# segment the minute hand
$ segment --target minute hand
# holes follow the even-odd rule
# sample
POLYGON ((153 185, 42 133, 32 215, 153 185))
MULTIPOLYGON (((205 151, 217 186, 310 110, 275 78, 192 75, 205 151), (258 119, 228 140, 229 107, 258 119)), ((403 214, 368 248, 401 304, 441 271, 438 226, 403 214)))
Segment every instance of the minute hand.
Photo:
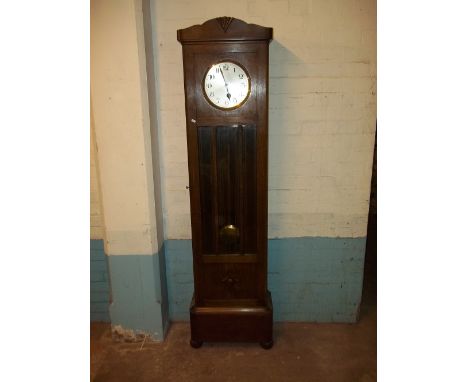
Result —
POLYGON ((219 68, 223 78, 227 92, 227 98, 229 99, 231 98, 231 94, 229 92, 228 85, 226 81, 222 70, 221 67, 219 68))

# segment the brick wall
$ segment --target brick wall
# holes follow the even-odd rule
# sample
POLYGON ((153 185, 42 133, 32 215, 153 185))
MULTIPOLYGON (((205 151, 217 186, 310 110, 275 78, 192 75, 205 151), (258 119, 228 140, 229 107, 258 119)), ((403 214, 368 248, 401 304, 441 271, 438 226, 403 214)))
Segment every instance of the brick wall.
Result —
MULTIPOLYGON (((167 281, 171 319, 186 319, 193 286, 190 241, 191 236, 185 125, 182 62, 182 49, 176 38, 176 30, 219 16, 230 16, 274 28, 274 40, 270 47, 269 238, 283 238, 269 242, 269 286, 273 295, 276 320, 356 321, 360 298, 376 114, 376 3, 369 0, 240 0, 235 2, 170 0, 151 3, 154 30, 155 80, 162 188, 164 228, 166 243, 167 281)), ((142 108, 145 104, 145 86, 132 86, 147 81, 138 76, 142 69, 133 51, 124 44, 114 51, 118 58, 108 67, 98 60, 92 90, 127 95, 131 103, 120 97, 98 99, 96 111, 106 110, 112 104, 114 113, 101 114, 96 126, 105 122, 109 129, 102 129, 99 151, 105 193, 107 234, 118 234, 117 240, 106 237, 117 248, 111 255, 154 253, 155 233, 146 229, 154 225, 150 218, 154 199, 147 180, 152 179, 151 159, 149 153, 149 129, 140 129, 142 108), (118 146, 129 158, 117 166, 109 153, 118 146), (131 201, 123 206, 116 202, 122 198, 131 201), (131 138, 134 150, 127 150, 127 143, 131 138), (139 147, 140 141, 146 144, 144 150, 139 147), (122 72, 129 77, 122 81, 122 72), (136 187, 118 187, 130 184, 136 187)), ((101 240, 91 241, 91 319, 108 320, 109 285, 106 260, 101 240)), ((96 171, 94 145, 91 141, 91 235, 101 239, 103 223, 100 208, 99 175, 96 171)), ((135 18, 131 16, 124 35, 127 44, 142 35, 133 32, 135 18)), ((129 2, 114 11, 136 13, 138 8, 129 2)), ((113 21, 103 27, 106 33, 122 33, 113 21)), ((98 9, 100 17, 114 9, 102 6, 98 9)), ((109 46, 103 36, 99 35, 96 43, 109 46)))
POLYGON ((91 304, 90 307, 91 321, 103 321, 107 322, 110 321, 109 312, 110 292, 107 260, 104 251, 103 240, 91 240, 90 249, 90 300, 91 304))
POLYGON ((203 0, 192 2, 185 0, 155 1, 154 13, 155 25, 154 45, 157 64, 158 106, 162 160, 163 202, 166 237, 170 239, 190 238, 189 194, 185 187, 188 183, 182 63, 182 49, 176 38, 176 30, 200 23, 210 18, 227 15, 274 28, 274 40, 270 47, 270 80, 269 199, 269 237, 364 237, 366 233, 376 113, 376 3, 369 0, 258 0, 252 1, 242 0, 231 3, 203 0))

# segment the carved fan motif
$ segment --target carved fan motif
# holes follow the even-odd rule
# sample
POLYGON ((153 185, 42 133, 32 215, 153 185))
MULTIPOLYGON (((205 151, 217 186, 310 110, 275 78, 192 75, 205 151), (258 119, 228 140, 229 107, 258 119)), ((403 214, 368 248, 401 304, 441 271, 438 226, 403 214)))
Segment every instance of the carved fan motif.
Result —
POLYGON ((232 17, 220 17, 216 19, 225 33, 226 33, 233 19, 232 17))
POLYGON ((221 280, 227 292, 231 294, 240 289, 239 280, 240 282, 239 278, 234 276, 230 274, 226 274, 221 280))

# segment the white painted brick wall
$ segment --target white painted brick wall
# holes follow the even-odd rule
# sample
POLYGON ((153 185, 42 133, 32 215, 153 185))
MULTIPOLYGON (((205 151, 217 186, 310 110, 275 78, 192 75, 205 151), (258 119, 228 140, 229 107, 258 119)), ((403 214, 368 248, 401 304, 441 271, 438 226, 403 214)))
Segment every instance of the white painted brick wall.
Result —
POLYGON ((270 73, 269 208, 269 237, 325 236, 338 237, 357 237, 366 235, 366 230, 376 116, 376 1, 366 0, 241 0, 235 2, 170 0, 153 2, 157 69, 159 124, 161 131, 163 198, 166 237, 172 239, 191 238, 189 196, 185 187, 188 183, 182 63, 182 49, 176 38, 176 30, 201 23, 213 17, 230 16, 274 28, 274 40, 270 46, 270 73))

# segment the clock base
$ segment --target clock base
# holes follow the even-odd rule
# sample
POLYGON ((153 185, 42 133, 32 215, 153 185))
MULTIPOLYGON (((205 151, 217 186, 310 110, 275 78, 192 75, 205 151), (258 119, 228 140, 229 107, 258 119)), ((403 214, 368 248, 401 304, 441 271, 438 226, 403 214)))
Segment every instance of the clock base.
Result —
POLYGON ((272 329, 273 325, 273 314, 271 297, 270 292, 267 292, 264 306, 196 306, 193 297, 190 309, 191 337, 190 343, 192 347, 196 348, 201 346, 203 342, 257 342, 265 349, 270 349, 273 345, 272 329))

